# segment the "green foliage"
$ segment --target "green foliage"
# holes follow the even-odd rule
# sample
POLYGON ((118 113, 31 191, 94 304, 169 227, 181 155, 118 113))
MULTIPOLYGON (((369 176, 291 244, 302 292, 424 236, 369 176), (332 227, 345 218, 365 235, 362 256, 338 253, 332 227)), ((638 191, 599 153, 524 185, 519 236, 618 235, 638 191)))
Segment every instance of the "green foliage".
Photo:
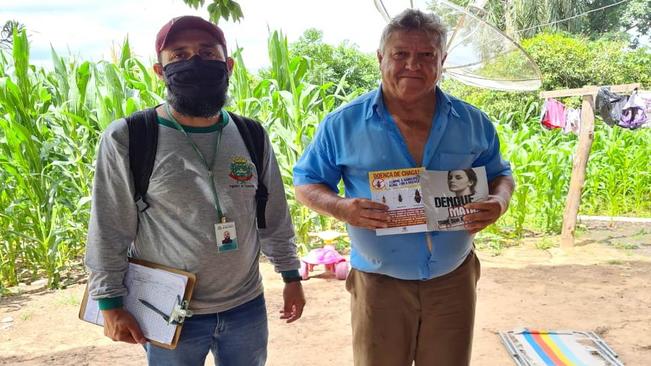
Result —
MULTIPOLYGON (((39 277, 47 277, 51 288, 63 286, 62 273, 82 256, 86 238, 95 151, 101 131, 112 121, 133 112, 163 102, 164 86, 143 63, 133 57, 127 39, 115 62, 81 62, 61 57, 52 49, 53 71, 48 71, 29 65, 29 51, 25 31, 14 35, 12 56, 0 50, 0 188, 0 232, 0 289, 39 277)), ((304 252, 314 243, 308 233, 334 228, 343 230, 341 225, 318 215, 297 203, 292 188, 292 168, 313 136, 317 125, 336 105, 357 95, 344 93, 342 82, 316 85, 305 82, 310 62, 304 57, 290 54, 286 38, 274 31, 269 38, 271 68, 266 79, 248 73, 239 50, 234 56, 238 62, 233 74, 230 93, 234 101, 230 109, 262 121, 267 128, 278 158, 301 248, 304 252)))
MULTIPOLYGON (((513 0, 509 1, 489 0, 484 7, 485 13, 484 19, 504 31, 510 36, 515 39, 528 38, 542 31, 562 31, 577 32, 581 30, 585 18, 573 18, 575 16, 581 14, 587 10, 587 5, 585 1, 552 0, 545 1, 531 0, 513 0), (554 23, 540 27, 538 26, 549 23, 554 23), (566 21, 555 23, 570 18, 566 21)), ((462 7, 472 5, 475 1, 467 0, 455 0, 456 4, 462 7)))
POLYGON ((592 73, 591 64, 593 54, 591 46, 586 38, 572 37, 558 33, 555 34, 542 34, 532 39, 523 41, 522 46, 531 56, 537 64, 543 76, 543 90, 549 90, 563 88, 578 88, 587 85, 592 85, 595 75, 592 73))
POLYGON ((565 34, 542 34, 523 42, 522 45, 537 63, 543 75, 543 88, 547 90, 563 88, 574 88, 589 85, 606 85, 639 82, 646 86, 651 85, 651 50, 647 48, 642 48, 635 50, 628 49, 625 42, 602 40, 592 41, 583 37, 575 37, 565 34))
POLYGON ((621 213, 631 213, 644 216, 651 210, 651 154, 651 131, 630 131, 617 128, 610 128, 602 124, 597 127, 587 172, 587 177, 583 192, 583 199, 582 203, 584 212, 591 214, 604 213, 615 216, 621 213), (603 194, 607 194, 612 199, 606 200, 598 198, 603 194), (608 170, 603 167, 614 167, 608 170))
POLYGON ((268 45, 271 66, 260 78, 250 74, 246 68, 240 50, 236 51, 235 56, 237 66, 232 77, 231 92, 234 101, 232 108, 235 112, 254 118, 262 122, 269 132, 281 170, 300 248, 304 251, 310 248, 312 240, 308 233, 330 229, 336 225, 331 219, 320 216, 296 202, 293 188, 292 169, 305 148, 310 142, 318 124, 335 106, 358 95, 345 93, 342 79, 338 83, 328 82, 313 85, 307 78, 310 70, 310 64, 307 58, 301 55, 295 55, 290 52, 286 38, 279 32, 271 32, 268 45))
MULTIPOLYGON (((549 131, 540 126, 538 116, 533 113, 538 107, 532 104, 525 108, 532 113, 519 113, 505 114, 495 122, 501 141, 501 150, 504 158, 510 161, 517 186, 508 213, 497 222, 500 227, 511 228, 516 237, 524 236, 526 230, 543 231, 549 233, 559 233, 572 167, 572 156, 576 148, 577 136, 565 135, 559 130, 549 131)), ((581 204, 581 212, 586 214, 619 216, 624 215, 650 216, 651 210, 651 173, 648 168, 651 164, 651 129, 631 131, 598 123, 595 130, 595 138, 588 166, 581 204)))
MULTIPOLYGON (((538 66, 542 74, 544 90, 578 88, 589 85, 609 85, 634 83, 639 82, 645 87, 651 87, 651 48, 628 49, 624 41, 597 40, 592 41, 584 37, 560 33, 542 33, 531 39, 524 40, 521 45, 530 55, 538 66)), ((474 105, 478 106, 490 116, 497 119, 513 120, 508 114, 524 112, 521 106, 530 106, 532 102, 538 100, 538 92, 524 93, 500 92, 469 87, 452 80, 446 80, 442 83, 444 89, 474 105)), ((580 99, 568 99, 562 101, 571 106, 576 107, 580 106, 580 99)), ((535 113, 539 113, 539 108, 535 113)))
POLYGON ((555 245, 554 241, 550 238, 548 237, 544 237, 537 241, 535 245, 537 249, 544 250, 548 250, 554 247, 555 245))
MULTIPOLYGON (((142 62, 134 58, 126 40, 114 63, 103 61, 97 63, 61 57, 52 51, 53 70, 46 70, 29 64, 29 49, 25 31, 12 33, 13 51, 0 50, 0 249, 0 291, 21 281, 46 276, 50 287, 62 287, 66 268, 77 263, 83 253, 87 227, 95 150, 101 131, 113 120, 162 101, 165 86, 142 62)), ((292 186, 292 168, 312 138, 320 121, 338 105, 359 95, 363 87, 353 87, 345 71, 328 81, 315 78, 314 70, 328 70, 330 59, 324 56, 309 58, 300 52, 294 52, 280 32, 271 32, 268 45, 271 67, 260 75, 253 75, 246 69, 241 51, 235 51, 236 66, 231 79, 231 110, 261 121, 268 131, 278 159, 301 251, 317 245, 310 233, 331 229, 343 231, 343 224, 315 213, 297 203, 292 186)), ((478 242, 498 253, 506 244, 506 238, 521 237, 528 231, 558 232, 576 143, 576 137, 542 129, 538 123, 540 101, 535 94, 517 94, 475 90, 447 80, 443 87, 475 104, 495 119, 504 157, 511 161, 518 185, 509 212, 495 225, 478 237, 478 242)), ((609 128, 597 123, 593 153, 589 164, 581 209, 583 213, 620 215, 635 214, 649 216, 651 206, 651 130, 630 131, 609 128)), ((563 35, 542 35, 524 43, 544 70, 547 88, 578 86, 591 83, 640 81, 649 86, 650 56, 645 49, 621 52, 622 42, 575 40, 563 35), (564 69, 559 60, 565 60, 578 77, 564 69)), ((309 47, 322 43, 319 33, 307 33, 309 47)), ((324 47, 315 47, 314 51, 325 50, 324 55, 336 55, 324 47)), ((567 104, 577 104, 576 100, 566 99, 567 104)))
POLYGON ((638 244, 632 243, 615 243, 614 247, 618 249, 627 250, 633 250, 638 249, 640 248, 638 244))
POLYGON ((49 71, 29 65, 29 49, 25 32, 14 32, 12 55, 0 51, 0 208, 0 231, 4 234, 0 238, 0 282, 6 285, 15 285, 20 279, 29 280, 44 276, 48 278, 50 288, 60 287, 62 280, 61 273, 82 254, 86 235, 95 150, 101 130, 113 120, 160 100, 161 85, 139 61, 130 58, 130 52, 127 41, 118 64, 82 62, 61 58, 52 50, 53 71, 49 71))
MULTIPOLYGON (((629 0, 623 4, 607 8, 594 13, 588 17, 584 24, 583 32, 593 37, 597 35, 612 34, 616 34, 623 31, 635 30, 632 41, 634 45, 638 44, 640 35, 644 35, 648 33, 651 28, 651 0, 629 0)), ((596 9, 613 4, 619 0, 589 0, 588 5, 589 9, 596 9)))
POLYGON ((541 229, 546 232, 559 232, 561 223, 563 208, 571 171, 571 155, 573 151, 573 142, 556 133, 544 133, 539 126, 531 127, 526 123, 516 130, 510 127, 508 121, 500 120, 498 126, 498 133, 501 139, 502 153, 505 159, 511 162, 513 171, 518 187, 514 195, 508 215, 502 220, 511 222, 517 236, 521 236, 525 227, 541 229))
MULTIPOLYGON (((338 84, 347 95, 360 90, 364 92, 377 87, 380 78, 378 62, 374 55, 365 54, 358 50, 356 45, 343 42, 336 47, 323 42, 323 33, 316 29, 312 28, 305 31, 299 40, 290 45, 290 51, 292 55, 304 57, 309 61, 310 66, 306 76, 306 81, 316 85, 322 85, 330 82, 338 84)), ((334 92, 335 84, 329 88, 329 92, 334 92)))
MULTIPOLYGON (((577 35, 583 35, 591 39, 604 38, 617 39, 628 42, 630 37, 631 45, 638 47, 641 35, 646 35, 651 28, 651 0, 630 0, 623 2, 619 0, 595 0, 581 1, 553 0, 549 1, 527 0, 513 0, 509 1, 495 0, 489 0, 484 7, 484 19, 517 40, 525 38, 530 38, 542 32, 567 32, 577 35)), ((452 2, 462 7, 470 6, 475 1, 467 0, 453 0, 452 2)))
POLYGON ((502 236, 488 231, 482 231, 476 235, 475 239, 475 243, 478 249, 483 251, 487 251, 493 256, 497 256, 501 254, 509 245, 509 241, 502 236))
POLYGON ((62 180, 67 159, 62 159, 67 141, 53 139, 60 132, 50 126, 53 115, 48 112, 53 101, 45 83, 41 83, 43 74, 36 73, 29 65, 29 50, 25 31, 13 31, 13 76, 6 75, 0 79, 0 126, 2 130, 0 150, 0 165, 2 169, 3 186, 2 199, 7 204, 2 217, 6 236, 1 240, 6 251, 0 254, 4 272, 9 272, 10 283, 14 285, 17 278, 15 270, 16 263, 22 262, 36 270, 41 265, 50 280, 50 285, 55 288, 59 282, 58 272, 62 265, 62 260, 71 250, 69 235, 74 226, 68 227, 60 223, 75 216, 74 202, 57 199, 58 195, 71 188, 66 180, 62 180), (20 244, 26 242, 31 244, 22 249, 20 244))
MULTIPOLYGON (((212 0, 207 9, 209 14, 210 20, 218 24, 220 18, 227 20, 230 18, 234 21, 239 21, 243 16, 240 4, 232 0, 212 0)), ((206 0, 183 0, 187 5, 197 9, 205 5, 206 0)))
MULTIPOLYGON (((476 89, 462 85, 452 80, 447 80, 442 84, 444 89, 479 107, 497 122, 504 156, 512 165, 517 186, 509 212, 500 222, 504 225, 512 227, 517 237, 532 229, 553 233, 559 232, 572 165, 571 157, 576 147, 576 136, 545 130, 540 126, 539 119, 542 102, 536 93, 510 93, 476 89)), ((587 214, 603 214, 614 215, 629 214, 646 216, 651 210, 651 180, 648 168, 651 164, 651 130, 630 131, 606 126, 597 118, 593 145, 582 198, 581 211, 587 214)), ((543 75, 543 88, 547 90, 583 87, 587 85, 607 85, 639 82, 644 86, 651 86, 651 52, 644 48, 629 50, 625 42, 605 40, 592 41, 584 37, 574 37, 567 34, 543 34, 524 41, 522 45, 537 63, 543 75)), ((563 103, 574 108, 581 106, 581 98, 562 98, 563 103)))

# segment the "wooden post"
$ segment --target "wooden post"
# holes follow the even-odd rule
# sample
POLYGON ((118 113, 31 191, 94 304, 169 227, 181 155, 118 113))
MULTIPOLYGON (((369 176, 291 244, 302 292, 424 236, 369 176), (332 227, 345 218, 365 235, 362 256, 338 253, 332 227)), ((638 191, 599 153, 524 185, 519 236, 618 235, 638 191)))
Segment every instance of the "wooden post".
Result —
POLYGON ((583 186, 584 186, 585 178, 589 156, 594 138, 594 95, 584 95, 582 104, 580 132, 579 136, 578 145, 574 156, 570 184, 567 196, 563 219, 561 238, 560 247, 562 248, 574 247, 574 234, 583 186))
MULTIPOLYGON (((578 142, 574 156, 572 173, 563 218, 561 237, 561 248, 568 248, 574 246, 574 234, 583 186, 585 181, 587 165, 592 144, 594 137, 594 99, 599 87, 593 86, 587 86, 582 88, 540 92, 540 98, 554 98, 572 96, 583 96, 581 116, 581 127, 578 142)), ((617 93, 629 93, 641 86, 638 82, 634 84, 628 84, 611 86, 610 91, 617 93)))

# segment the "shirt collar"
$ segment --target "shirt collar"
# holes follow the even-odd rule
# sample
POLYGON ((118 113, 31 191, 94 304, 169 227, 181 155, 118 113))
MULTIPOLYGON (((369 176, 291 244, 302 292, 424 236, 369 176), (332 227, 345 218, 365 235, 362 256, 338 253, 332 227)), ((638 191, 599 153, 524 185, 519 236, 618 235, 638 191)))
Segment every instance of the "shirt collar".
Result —
POLYGON ((382 90, 381 85, 375 90, 375 94, 372 98, 371 104, 370 108, 367 109, 366 118, 367 119, 369 119, 373 117, 373 113, 380 117, 381 111, 381 110, 384 106, 382 94, 382 90))
POLYGON ((452 103, 452 102, 448 95, 445 93, 437 86, 436 88, 437 98, 438 105, 437 108, 442 108, 441 112, 445 112, 451 114, 455 117, 459 118, 460 116, 452 103))
MULTIPOLYGON (((437 86, 436 88, 437 104, 437 108, 441 108, 441 115, 446 114, 451 114, 459 119, 460 115, 459 114, 452 104, 452 102, 447 94, 445 93, 437 86)), ((379 116, 385 109, 382 90, 381 85, 375 90, 375 95, 372 99, 371 108, 368 108, 366 115, 366 120, 372 117, 374 113, 379 116)))

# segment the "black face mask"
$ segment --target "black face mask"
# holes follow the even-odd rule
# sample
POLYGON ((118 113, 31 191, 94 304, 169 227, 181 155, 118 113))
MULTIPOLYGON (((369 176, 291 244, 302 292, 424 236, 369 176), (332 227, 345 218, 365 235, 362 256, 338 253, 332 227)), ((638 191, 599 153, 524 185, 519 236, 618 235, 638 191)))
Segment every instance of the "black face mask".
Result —
POLYGON ((204 60, 198 55, 189 59, 168 64, 163 68, 164 78, 167 85, 167 101, 175 110, 181 114, 194 117, 211 117, 217 114, 225 104, 227 95, 228 83, 228 70, 225 62, 216 60, 204 60))

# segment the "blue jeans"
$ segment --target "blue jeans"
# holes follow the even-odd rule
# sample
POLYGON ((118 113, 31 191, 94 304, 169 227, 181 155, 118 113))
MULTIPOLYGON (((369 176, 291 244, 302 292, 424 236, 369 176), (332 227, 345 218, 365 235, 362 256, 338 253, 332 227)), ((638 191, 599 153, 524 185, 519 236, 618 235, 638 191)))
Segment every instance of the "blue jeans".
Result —
POLYGON ((196 315, 185 320, 177 346, 174 350, 170 350, 158 347, 149 343, 145 345, 149 365, 156 366, 203 366, 208 352, 212 351, 217 366, 262 366, 266 363, 267 351, 268 328, 264 294, 256 298, 244 304, 223 312, 212 314, 196 315))

